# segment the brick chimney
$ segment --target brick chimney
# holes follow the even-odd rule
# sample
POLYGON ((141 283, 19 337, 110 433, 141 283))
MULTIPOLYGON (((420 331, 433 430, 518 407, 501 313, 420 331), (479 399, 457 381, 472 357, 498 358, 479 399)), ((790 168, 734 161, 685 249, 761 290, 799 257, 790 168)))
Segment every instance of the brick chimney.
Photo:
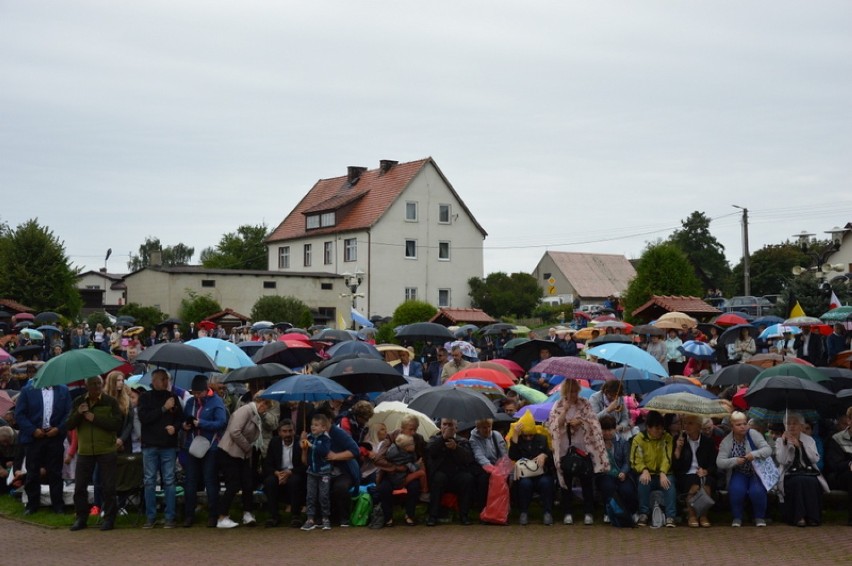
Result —
POLYGON ((395 166, 400 162, 393 160, 380 160, 380 175, 388 172, 393 167, 395 166))
POLYGON ((347 171, 347 176, 349 184, 352 185, 356 184, 360 178, 360 177, 367 169, 366 167, 354 166, 348 166, 347 171))

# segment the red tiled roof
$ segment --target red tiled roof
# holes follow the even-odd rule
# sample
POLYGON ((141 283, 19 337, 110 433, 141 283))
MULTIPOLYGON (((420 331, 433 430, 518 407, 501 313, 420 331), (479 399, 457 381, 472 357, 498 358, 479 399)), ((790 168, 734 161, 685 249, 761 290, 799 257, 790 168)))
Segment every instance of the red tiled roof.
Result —
MULTIPOLYGON (((426 165, 431 163, 443 178, 441 171, 430 157, 412 162, 396 164, 384 172, 379 168, 363 171, 355 185, 350 185, 347 175, 318 181, 288 215, 268 237, 266 241, 271 242, 332 233, 369 229, 376 223, 416 176, 426 165), (335 226, 306 230, 306 215, 332 210, 342 211, 337 216, 335 226)), ((447 185, 454 194, 479 230, 484 232, 447 180, 447 185)))
POLYGON ((478 323, 489 324, 498 322, 480 309, 472 308, 441 308, 438 312, 429 322, 443 323, 445 320, 452 325, 456 325, 460 323, 478 323))
POLYGON ((230 316, 241 320, 246 321, 250 320, 250 317, 241 314, 227 307, 226 309, 210 315, 203 320, 215 321, 225 317, 226 316, 230 316))
POLYGON ((650 300, 632 312, 633 316, 649 320, 655 319, 667 312, 672 312, 676 311, 691 315, 697 318, 705 317, 721 313, 721 311, 697 297, 685 296, 661 296, 653 295, 650 300))
POLYGON ((26 306, 18 302, 11 299, 4 299, 0 298, 0 306, 6 307, 19 313, 31 313, 35 312, 35 309, 26 306))

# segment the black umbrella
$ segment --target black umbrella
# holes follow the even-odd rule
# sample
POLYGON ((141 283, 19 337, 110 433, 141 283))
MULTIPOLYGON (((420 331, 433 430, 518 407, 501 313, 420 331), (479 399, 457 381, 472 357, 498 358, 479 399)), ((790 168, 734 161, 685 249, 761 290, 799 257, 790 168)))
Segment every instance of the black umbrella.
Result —
POLYGON ((421 391, 432 388, 427 382, 419 378, 411 378, 405 377, 406 383, 380 394, 374 401, 377 406, 380 402, 391 401, 398 401, 408 403, 421 391))
POLYGON ((845 411, 848 407, 852 406, 852 389, 845 389, 838 392, 836 396, 839 409, 845 411))
POLYGON ((238 382, 244 382, 267 379, 272 380, 277 380, 297 374, 293 370, 286 366, 278 363, 267 363, 258 365, 239 368, 235 369, 228 373, 224 381, 225 383, 238 382))
POLYGON ((384 356, 372 345, 365 342, 357 341, 345 341, 335 344, 326 350, 326 354, 334 358, 344 355, 351 354, 364 354, 370 357, 383 360, 384 356))
POLYGON ((408 405, 410 409, 418 411, 434 419, 446 418, 461 421, 473 421, 488 418, 495 418, 494 405, 482 394, 462 388, 448 387, 441 387, 426 390, 418 394, 408 405))
POLYGON ((320 371, 319 375, 333 380, 355 394, 381 391, 383 392, 406 383, 405 378, 396 370, 383 360, 359 358, 343 360, 320 371))
POLYGON ((354 336, 345 330, 330 329, 326 328, 310 337, 311 340, 335 343, 355 340, 354 336))
POLYGON ((411 341, 418 340, 430 340, 438 342, 449 341, 455 340, 455 336, 445 327, 437 323, 423 322, 406 325, 396 333, 396 337, 402 339, 407 339, 411 341))
POLYGON ((35 329, 43 333, 61 333, 62 331, 58 328, 54 326, 50 325, 42 325, 35 329))
POLYGON ((817 371, 831 379, 831 382, 819 382, 824 386, 829 389, 836 392, 844 389, 848 389, 852 388, 852 370, 844 368, 832 367, 817 367, 817 371))
POLYGON ((500 334, 504 330, 510 331, 515 330, 516 326, 512 324, 506 323, 494 323, 483 327, 478 331, 484 335, 489 335, 500 334))
MULTIPOLYGON (((175 387, 188 391, 190 390, 192 381, 196 375, 204 375, 209 379, 215 376, 221 376, 221 373, 207 371, 201 372, 191 369, 171 369, 169 372, 172 383, 175 387)), ((152 384, 152 376, 153 370, 145 372, 136 383, 150 387, 152 384)))
POLYGON ((294 327, 293 326, 292 324, 288 322, 278 322, 274 324, 273 323, 273 327, 277 329, 282 331, 286 331, 294 327))
POLYGON ((534 339, 515 346, 511 351, 506 353, 506 358, 514 361, 527 371, 536 360, 540 360, 540 350, 545 349, 550 352, 552 357, 562 356, 564 354, 557 343, 552 341, 546 340, 534 339))
POLYGON ((736 364, 727 366, 716 372, 700 380, 706 385, 721 387, 734 385, 747 384, 751 384, 757 375, 762 371, 759 367, 748 364, 736 364))
POLYGON ((15 348, 10 354, 16 357, 20 355, 24 357, 24 361, 27 361, 27 357, 28 358, 35 354, 40 353, 44 350, 42 345, 27 345, 15 348))
POLYGON ((170 369, 191 369, 201 371, 219 371, 212 358, 198 348, 181 343, 162 343, 148 348, 136 357, 136 362, 151 364, 170 369))
POLYGON ((61 315, 51 311, 46 311, 36 315, 34 319, 37 322, 43 324, 50 324, 54 323, 58 321, 61 315))
POLYGON ((264 342, 256 341, 245 341, 237 344, 237 347, 244 351, 247 355, 252 356, 266 344, 264 342))
POLYGON ((128 315, 119 315, 116 320, 116 326, 131 326, 135 325, 135 320, 136 322, 136 318, 128 315))
POLYGON ((165 320, 157 324, 156 327, 158 330, 164 327, 171 327, 175 325, 181 325, 182 323, 181 319, 174 317, 170 317, 165 320))
MULTIPOLYGON (((698 323, 697 328, 704 334, 709 337, 711 332, 711 328, 715 328, 718 334, 720 334, 725 330, 721 326, 711 323, 698 323)), ((634 329, 635 332, 635 326, 634 329)))
POLYGON ((344 360, 361 359, 378 359, 372 355, 367 353, 359 352, 357 353, 341 354, 333 358, 323 360, 316 365, 316 372, 319 372, 330 366, 338 363, 344 360))
POLYGON ((750 387, 744 397, 750 406, 779 411, 802 409, 809 409, 826 410, 832 408, 836 401, 835 394, 821 385, 812 381, 788 375, 774 375, 760 380, 750 387))
POLYGON ((727 346, 734 343, 739 336, 740 330, 744 328, 748 329, 749 334, 752 338, 757 339, 759 334, 757 327, 749 324, 741 324, 730 327, 721 334, 716 343, 721 346, 727 346))
POLYGON ((655 326, 650 324, 645 324, 643 325, 638 325, 633 327, 632 332, 633 334, 649 336, 663 336, 666 334, 666 330, 655 326))
POLYGON ((13 328, 17 330, 34 326, 34 323, 30 321, 20 321, 15 324, 13 328))
POLYGON ((0 309, 0 319, 5 318, 11 318, 12 316, 12 314, 7 311, 0 309))
POLYGON ((587 347, 592 347, 604 344, 613 344, 618 343, 629 344, 633 344, 634 340, 631 336, 616 334, 603 334, 587 342, 587 347))
POLYGON ((279 363, 289 367, 300 367, 320 359, 316 352, 311 344, 304 342, 291 341, 287 342, 277 341, 265 345, 252 356, 252 360, 257 364, 274 363, 279 363))

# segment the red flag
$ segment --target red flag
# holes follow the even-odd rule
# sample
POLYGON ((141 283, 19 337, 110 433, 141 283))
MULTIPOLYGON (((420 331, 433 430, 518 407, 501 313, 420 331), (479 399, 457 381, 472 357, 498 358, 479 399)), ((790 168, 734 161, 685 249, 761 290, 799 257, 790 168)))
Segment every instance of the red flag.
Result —
POLYGON ((839 307, 842 306, 840 301, 835 292, 832 289, 831 297, 829 305, 829 310, 831 310, 839 307))

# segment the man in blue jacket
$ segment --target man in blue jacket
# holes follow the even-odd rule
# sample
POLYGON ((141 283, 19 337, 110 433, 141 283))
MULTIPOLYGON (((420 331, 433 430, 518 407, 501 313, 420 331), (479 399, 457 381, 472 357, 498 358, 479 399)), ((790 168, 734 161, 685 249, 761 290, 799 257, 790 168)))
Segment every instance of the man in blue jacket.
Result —
POLYGON ((16 404, 15 417, 20 431, 19 442, 24 448, 26 471, 25 490, 27 497, 25 515, 31 514, 39 510, 41 490, 41 468, 45 470, 50 491, 51 507, 55 513, 62 513, 64 509, 62 473, 64 442, 66 435, 65 423, 70 413, 72 404, 68 387, 60 385, 36 389, 29 382, 21 391, 16 404))

